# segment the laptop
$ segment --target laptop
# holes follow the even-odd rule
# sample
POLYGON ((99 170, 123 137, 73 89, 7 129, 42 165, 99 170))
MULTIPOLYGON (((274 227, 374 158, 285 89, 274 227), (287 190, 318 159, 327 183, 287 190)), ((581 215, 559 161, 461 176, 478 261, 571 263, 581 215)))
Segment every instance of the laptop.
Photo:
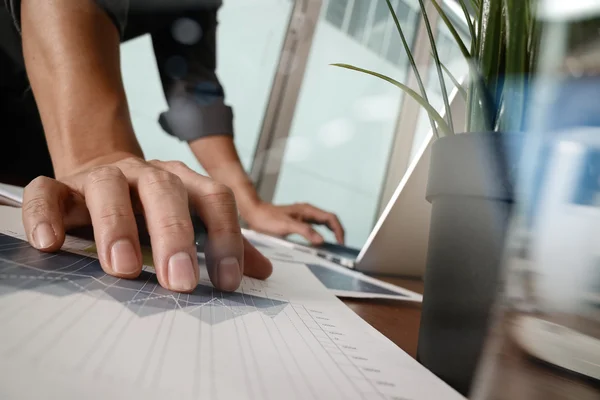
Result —
POLYGON ((345 267, 365 273, 419 278, 423 277, 426 262, 431 211, 431 206, 425 198, 429 168, 430 146, 433 138, 431 132, 424 142, 375 225, 363 247, 358 249, 331 243, 315 246, 311 246, 292 240, 288 240, 296 250, 307 252, 345 267))

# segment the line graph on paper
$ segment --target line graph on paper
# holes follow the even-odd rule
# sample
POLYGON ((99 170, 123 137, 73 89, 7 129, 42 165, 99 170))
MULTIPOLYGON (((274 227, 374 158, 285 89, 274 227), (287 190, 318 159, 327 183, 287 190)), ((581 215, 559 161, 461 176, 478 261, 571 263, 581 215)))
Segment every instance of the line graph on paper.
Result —
POLYGON ((141 317, 172 310, 177 308, 210 324, 221 322, 256 311, 269 315, 275 315, 283 309, 285 302, 239 293, 226 293, 200 284, 193 293, 182 295, 175 294, 161 287, 154 273, 143 270, 137 281, 119 279, 105 274, 101 268, 98 260, 76 254, 64 252, 59 256, 40 253, 23 241, 4 235, 0 236, 0 295, 20 290, 31 290, 55 296, 65 296, 77 293, 84 293, 94 297, 110 298, 120 303, 141 317), (207 318, 201 311, 202 307, 217 308, 216 318, 207 318))
MULTIPOLYGON (((208 285, 201 285, 190 295, 172 293, 162 288, 152 272, 144 271, 138 280, 122 280, 106 275, 95 258, 64 252, 53 254, 40 253, 20 239, 0 234, 0 327, 0 360, 22 362, 29 374, 36 370, 44 373, 73 374, 81 381, 89 380, 112 382, 116 379, 124 384, 155 391, 166 390, 170 397, 225 399, 231 398, 250 399, 354 399, 406 399, 398 395, 399 386, 390 375, 372 360, 364 348, 352 341, 351 334, 337 326, 335 315, 271 294, 266 283, 252 281, 251 285, 265 285, 262 289, 252 293, 247 286, 234 293, 221 292, 208 285)), ((63 398, 69 398, 69 390, 66 386, 63 398)), ((5 382, 0 377, 0 396, 5 382)))

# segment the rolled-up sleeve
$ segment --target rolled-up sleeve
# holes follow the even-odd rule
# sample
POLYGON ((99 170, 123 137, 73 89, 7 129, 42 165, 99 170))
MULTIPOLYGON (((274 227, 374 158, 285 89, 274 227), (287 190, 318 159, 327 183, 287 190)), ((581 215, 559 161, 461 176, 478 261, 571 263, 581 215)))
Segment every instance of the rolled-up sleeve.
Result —
MULTIPOLYGON (((94 0, 95 3, 107 13, 119 31, 122 37, 127 20, 127 15, 129 7, 129 0, 94 0)), ((20 22, 20 14, 21 0, 4 0, 5 5, 8 9, 13 19, 16 28, 19 32, 21 31, 20 22)))
POLYGON ((152 35, 155 53, 163 86, 169 109, 161 114, 159 120, 161 127, 168 133, 184 141, 192 141, 209 136, 233 136, 234 130, 233 121, 234 117, 232 108, 225 103, 225 92, 216 74, 217 62, 216 41, 218 8, 214 6, 183 11, 171 16, 172 20, 167 26, 173 27, 152 35), (183 40, 177 35, 178 24, 188 24, 183 26, 193 33, 183 40))

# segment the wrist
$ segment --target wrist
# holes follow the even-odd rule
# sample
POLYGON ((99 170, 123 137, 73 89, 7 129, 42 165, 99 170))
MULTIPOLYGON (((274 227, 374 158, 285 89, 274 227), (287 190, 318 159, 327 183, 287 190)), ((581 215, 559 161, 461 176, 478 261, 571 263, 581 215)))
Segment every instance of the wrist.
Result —
POLYGON ((234 193, 238 209, 243 219, 248 221, 248 217, 252 215, 253 210, 255 210, 263 204, 263 202, 260 198, 252 182, 248 179, 247 181, 230 183, 230 187, 234 193))
POLYGON ((82 160, 60 163, 60 169, 55 168, 55 176, 57 180, 67 176, 98 166, 112 164, 122 160, 134 158, 143 159, 143 157, 136 153, 127 151, 113 150, 115 151, 108 151, 104 154, 82 160))
POLYGON ((143 153, 135 136, 128 112, 103 113, 104 117, 95 119, 99 123, 91 123, 94 129, 81 129, 81 127, 66 126, 59 132, 55 132, 49 139, 49 146, 56 177, 58 178, 75 173, 80 170, 95 166, 115 162, 125 158, 134 157, 143 158, 143 153))

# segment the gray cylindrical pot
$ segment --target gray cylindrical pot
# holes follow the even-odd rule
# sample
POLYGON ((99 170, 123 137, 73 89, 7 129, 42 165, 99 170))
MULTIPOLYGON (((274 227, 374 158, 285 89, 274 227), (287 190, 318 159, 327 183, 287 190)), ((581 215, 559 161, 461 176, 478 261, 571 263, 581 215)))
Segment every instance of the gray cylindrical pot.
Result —
POLYGON ((486 333, 490 311, 496 295, 505 234, 512 201, 512 190, 507 177, 504 136, 497 133, 469 133, 440 138, 432 146, 431 160, 427 193, 427 199, 432 205, 427 263, 424 278, 424 292, 417 358, 425 366, 462 394, 467 396, 486 333))

